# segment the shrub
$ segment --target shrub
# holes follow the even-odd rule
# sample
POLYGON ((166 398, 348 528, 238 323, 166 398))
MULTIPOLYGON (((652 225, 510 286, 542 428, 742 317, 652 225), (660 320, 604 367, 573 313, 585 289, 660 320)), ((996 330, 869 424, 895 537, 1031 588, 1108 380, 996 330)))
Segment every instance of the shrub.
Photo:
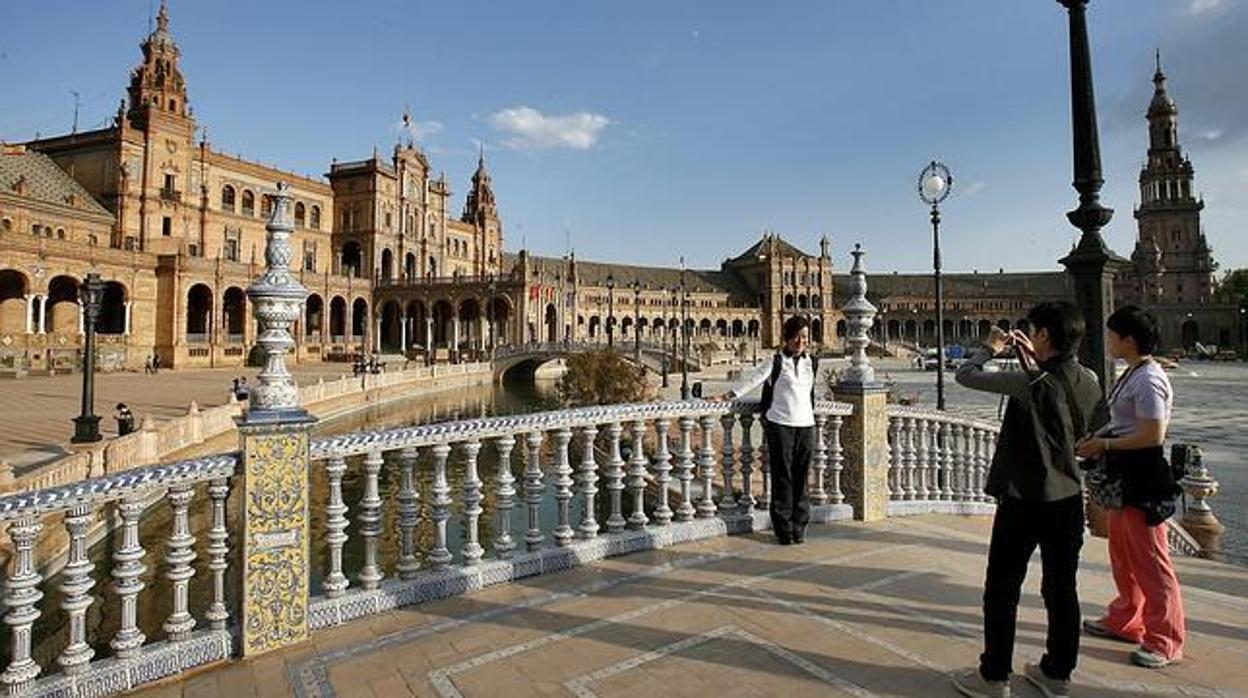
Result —
POLYGON ((652 398, 652 391, 642 371, 614 350, 608 348, 571 354, 566 359, 566 372, 558 382, 557 390, 561 403, 566 407, 613 404, 645 401, 652 398))

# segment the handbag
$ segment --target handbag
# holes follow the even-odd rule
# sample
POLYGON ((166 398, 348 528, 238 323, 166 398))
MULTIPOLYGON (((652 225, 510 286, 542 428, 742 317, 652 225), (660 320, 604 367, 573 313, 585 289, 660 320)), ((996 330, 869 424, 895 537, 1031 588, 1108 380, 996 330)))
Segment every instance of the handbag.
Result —
MULTIPOLYGON (((1092 502, 1104 509, 1121 509, 1124 504, 1124 484, 1119 469, 1110 467, 1107 457, 1103 453, 1100 457, 1081 461, 1078 465, 1084 473, 1084 485, 1092 502)), ((1099 399, 1086 423, 1075 401, 1073 390, 1067 378, 1059 372, 1054 372, 1065 393, 1074 429, 1077 434, 1093 434, 1110 422, 1109 403, 1105 398, 1099 399)))

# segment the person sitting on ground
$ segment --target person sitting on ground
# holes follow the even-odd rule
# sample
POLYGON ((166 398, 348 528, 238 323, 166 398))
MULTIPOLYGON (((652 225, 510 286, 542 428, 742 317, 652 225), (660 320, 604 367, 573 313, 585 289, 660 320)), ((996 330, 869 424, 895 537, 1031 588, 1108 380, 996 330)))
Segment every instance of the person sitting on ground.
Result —
POLYGON ((125 403, 117 403, 115 417, 117 428, 117 432, 118 436, 124 436, 135 431, 135 417, 131 411, 125 403))

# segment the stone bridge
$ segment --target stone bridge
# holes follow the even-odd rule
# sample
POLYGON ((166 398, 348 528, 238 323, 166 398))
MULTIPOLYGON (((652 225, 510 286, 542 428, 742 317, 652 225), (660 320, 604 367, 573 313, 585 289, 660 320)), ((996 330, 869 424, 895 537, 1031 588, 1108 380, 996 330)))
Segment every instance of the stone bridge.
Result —
MULTIPOLYGON (((510 373, 517 372, 530 375, 541 365, 578 352, 601 350, 608 345, 601 342, 582 342, 560 341, 556 342, 536 342, 517 345, 509 345, 496 348, 494 354, 495 378, 500 379, 510 373)), ((640 365, 657 374, 664 370, 664 360, 668 361, 666 371, 679 374, 681 354, 671 346, 649 342, 640 342, 640 365)), ((635 359, 637 347, 632 341, 616 343, 615 349, 623 357, 631 361, 635 359)), ((702 361, 692 350, 688 358, 689 371, 701 371, 702 361)))

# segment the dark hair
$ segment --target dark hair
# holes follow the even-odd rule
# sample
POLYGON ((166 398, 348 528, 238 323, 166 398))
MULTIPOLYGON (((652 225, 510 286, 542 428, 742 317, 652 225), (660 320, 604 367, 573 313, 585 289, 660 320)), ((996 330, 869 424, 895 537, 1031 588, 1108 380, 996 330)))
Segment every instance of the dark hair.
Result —
POLYGON ((811 323, 805 316, 795 315, 787 319, 783 324, 782 333, 783 340, 787 342, 797 337, 801 330, 809 328, 811 323))
POLYGON ((1106 327, 1125 339, 1129 337, 1135 340, 1139 353, 1143 355, 1150 355, 1157 347, 1159 336, 1157 321, 1151 313, 1137 306, 1128 305, 1120 308, 1110 315, 1106 322, 1106 327))
POLYGON ((1027 318, 1036 331, 1046 329, 1051 347, 1063 359, 1074 356, 1085 333, 1085 321, 1080 311, 1069 301, 1046 301, 1035 306, 1029 311, 1027 318))
POLYGON ((115 409, 119 410, 123 409, 127 409, 125 403, 118 403, 115 409))

